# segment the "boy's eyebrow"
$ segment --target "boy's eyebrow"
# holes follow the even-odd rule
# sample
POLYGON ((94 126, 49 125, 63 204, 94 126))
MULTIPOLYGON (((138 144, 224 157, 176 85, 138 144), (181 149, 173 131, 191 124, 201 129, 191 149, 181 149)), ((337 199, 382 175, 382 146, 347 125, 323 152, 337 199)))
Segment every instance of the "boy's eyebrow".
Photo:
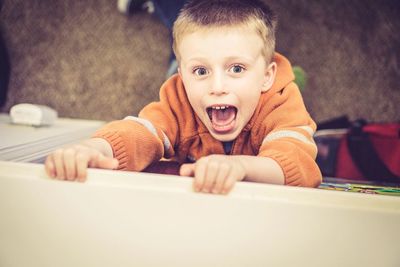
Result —
POLYGON ((236 60, 241 60, 239 61, 244 60, 250 62, 255 61, 257 59, 258 55, 254 57, 238 56, 232 56, 227 58, 227 60, 235 61, 236 60))
MULTIPOLYGON (((253 57, 239 56, 232 56, 224 58, 224 60, 229 61, 242 61, 251 62, 255 61, 258 56, 257 54, 257 57, 253 57)), ((206 63, 209 59, 206 57, 193 57, 183 61, 189 62, 194 61, 206 61, 206 63)))

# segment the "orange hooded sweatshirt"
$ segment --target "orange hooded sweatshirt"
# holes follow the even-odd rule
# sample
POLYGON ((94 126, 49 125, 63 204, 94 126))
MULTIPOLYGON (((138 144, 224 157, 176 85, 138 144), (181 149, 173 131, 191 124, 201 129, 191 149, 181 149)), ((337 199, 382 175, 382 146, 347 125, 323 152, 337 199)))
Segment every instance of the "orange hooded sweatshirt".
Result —
MULTIPOLYGON (((225 154, 223 143, 213 138, 205 126, 196 115, 188 100, 183 83, 178 74, 165 81, 160 90, 160 101, 151 103, 140 112, 138 117, 128 117, 123 120, 111 122, 96 132, 93 137, 103 138, 111 144, 114 156, 119 160, 119 169, 126 170, 141 171, 151 164, 163 158, 171 159, 180 162, 193 162, 201 157, 213 154, 225 154)), ((285 178, 285 184, 298 186, 317 187, 321 181, 321 173, 315 161, 317 149, 312 136, 316 129, 316 125, 307 112, 298 88, 294 82, 294 75, 289 61, 281 55, 276 53, 273 60, 277 63, 277 74, 273 86, 266 92, 261 94, 258 106, 249 122, 232 144, 230 155, 250 155, 268 157, 274 159, 282 168, 285 178)))

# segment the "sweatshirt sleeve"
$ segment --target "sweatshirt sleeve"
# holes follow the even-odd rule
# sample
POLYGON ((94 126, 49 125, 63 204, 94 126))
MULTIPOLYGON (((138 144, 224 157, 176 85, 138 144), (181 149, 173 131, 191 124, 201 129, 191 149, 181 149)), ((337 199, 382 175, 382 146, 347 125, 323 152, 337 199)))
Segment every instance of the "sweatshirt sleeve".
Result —
POLYGON ((129 119, 129 116, 127 119, 110 122, 97 131, 92 137, 104 138, 112 147, 114 157, 119 161, 118 169, 121 170, 140 171, 144 169, 152 163, 161 159, 164 153, 164 148, 162 140, 163 136, 161 132, 154 129, 157 132, 153 132, 143 123, 134 119, 129 119))
POLYGON ((291 83, 284 88, 269 95, 264 106, 268 107, 264 111, 261 117, 263 118, 259 126, 260 132, 258 133, 260 146, 258 155, 268 157, 274 159, 281 167, 284 173, 285 179, 285 184, 295 186, 316 187, 321 183, 322 175, 315 161, 317 153, 317 147, 313 139, 313 135, 316 129, 316 125, 307 112, 297 85, 291 83))
POLYGON ((175 155, 174 145, 179 138, 179 123, 177 119, 181 104, 186 98, 181 80, 175 75, 165 82, 160 90, 160 101, 151 103, 142 109, 138 117, 129 116, 122 120, 111 122, 100 129, 92 136, 105 139, 112 147, 114 157, 119 160, 119 165, 118 169, 137 171, 141 171, 151 164, 158 161, 162 158, 171 158, 175 155))

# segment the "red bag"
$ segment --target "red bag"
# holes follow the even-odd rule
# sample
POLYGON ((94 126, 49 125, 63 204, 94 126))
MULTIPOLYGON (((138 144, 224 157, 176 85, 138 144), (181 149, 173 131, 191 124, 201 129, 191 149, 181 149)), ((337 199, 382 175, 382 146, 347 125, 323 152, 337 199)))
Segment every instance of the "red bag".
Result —
POLYGON ((317 162, 324 176, 330 176, 354 180, 364 180, 384 182, 400 183, 400 123, 382 123, 366 124, 364 121, 360 120, 354 123, 347 129, 333 131, 321 130, 322 134, 317 132, 315 138, 319 151, 317 158, 317 162))

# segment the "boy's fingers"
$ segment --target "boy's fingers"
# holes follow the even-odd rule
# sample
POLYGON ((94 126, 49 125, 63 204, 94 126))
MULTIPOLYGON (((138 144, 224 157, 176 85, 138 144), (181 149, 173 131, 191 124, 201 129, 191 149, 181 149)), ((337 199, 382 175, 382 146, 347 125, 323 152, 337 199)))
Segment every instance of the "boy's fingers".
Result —
POLYGON ((98 168, 107 169, 115 169, 118 167, 119 163, 117 159, 113 158, 105 157, 104 155, 100 154, 98 158, 97 166, 98 168))
POLYGON ((99 164, 102 154, 99 152, 95 150, 89 150, 86 154, 88 157, 88 161, 87 166, 90 168, 100 168, 99 164))
POLYGON ((87 167, 93 167, 107 169, 116 169, 119 164, 118 160, 116 159, 106 157, 100 152, 96 148, 92 148, 84 145, 76 145, 58 149, 48 156, 45 163, 45 170, 49 176, 61 180, 75 180, 84 181, 87 175, 87 167))
POLYGON ((54 178, 56 177, 55 168, 53 161, 52 155, 49 155, 46 159, 45 164, 45 168, 46 172, 49 177, 54 178))
POLYGON ((76 158, 76 152, 74 149, 70 148, 69 149, 65 149, 63 155, 63 159, 66 179, 71 181, 76 179, 77 175, 76 170, 76 161, 75 156, 76 158))
POLYGON ((228 194, 233 188, 237 179, 232 173, 229 173, 229 175, 225 181, 224 186, 223 184, 222 194, 228 194))
POLYGON ((195 166, 195 164, 191 163, 189 164, 183 164, 180 168, 179 174, 182 176, 190 176, 190 177, 194 176, 195 166))
POLYGON ((82 182, 86 179, 87 174, 87 170, 89 162, 89 157, 87 154, 83 153, 77 153, 76 158, 76 168, 77 174, 76 172, 77 178, 78 180, 82 182))
POLYGON ((197 192, 199 192, 203 190, 205 179, 206 170, 207 166, 206 162, 199 160, 195 165, 195 169, 194 178, 195 176, 194 183, 194 190, 197 192))
POLYGON ((218 175, 219 169, 219 162, 213 161, 208 161, 208 163, 206 169, 204 183, 203 188, 203 192, 208 193, 212 192, 212 190, 214 186, 214 184, 218 175))
POLYGON ((223 187, 226 180, 227 179, 230 172, 231 166, 225 163, 222 163, 219 168, 218 176, 217 177, 213 188, 212 193, 217 194, 218 194, 222 193, 223 187))
POLYGON ((56 150, 53 154, 53 160, 55 168, 56 178, 60 180, 66 179, 65 178, 65 174, 63 158, 63 153, 62 149, 58 149, 60 150, 56 150))
POLYGON ((77 176, 79 180, 80 181, 84 181, 86 179, 87 175, 87 168, 89 167, 94 168, 111 169, 115 169, 118 167, 119 163, 117 159, 113 158, 106 157, 102 154, 96 151, 85 151, 82 153, 78 153, 76 156, 77 176))

